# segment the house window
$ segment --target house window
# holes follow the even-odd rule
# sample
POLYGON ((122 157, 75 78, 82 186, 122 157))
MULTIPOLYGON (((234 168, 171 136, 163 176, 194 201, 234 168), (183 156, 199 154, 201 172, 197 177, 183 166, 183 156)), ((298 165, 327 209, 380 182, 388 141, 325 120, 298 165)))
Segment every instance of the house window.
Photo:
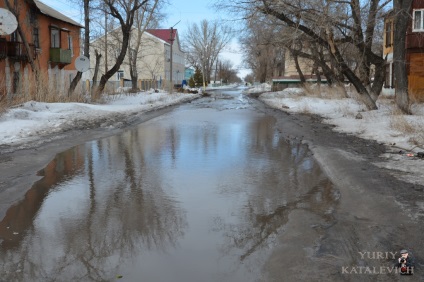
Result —
POLYGON ((19 41, 18 38, 18 32, 16 31, 12 33, 11 36, 11 41, 14 42, 18 42, 19 41))
POLYGON ((117 73, 118 81, 122 79, 124 76, 124 72, 121 70, 120 69, 117 73))
POLYGON ((387 47, 391 47, 393 45, 392 36, 392 22, 390 21, 388 22, 386 22, 386 29, 385 27, 386 39, 385 46, 387 47))
POLYGON ((34 28, 33 31, 33 43, 35 47, 35 48, 39 48, 40 47, 39 42, 39 30, 38 28, 34 28))
POLYGON ((51 48, 60 48, 60 33, 59 29, 53 28, 51 30, 51 48))
POLYGON ((391 78, 390 71, 391 67, 391 63, 390 63, 386 65, 385 74, 385 80, 384 87, 386 88, 390 88, 391 86, 390 80, 391 78))
POLYGON ((73 43, 72 36, 68 35, 68 47, 70 51, 71 49, 71 55, 73 58, 73 43))
POLYGON ((424 31, 423 17, 424 15, 424 9, 420 9, 422 10, 414 10, 413 17, 413 31, 424 31))

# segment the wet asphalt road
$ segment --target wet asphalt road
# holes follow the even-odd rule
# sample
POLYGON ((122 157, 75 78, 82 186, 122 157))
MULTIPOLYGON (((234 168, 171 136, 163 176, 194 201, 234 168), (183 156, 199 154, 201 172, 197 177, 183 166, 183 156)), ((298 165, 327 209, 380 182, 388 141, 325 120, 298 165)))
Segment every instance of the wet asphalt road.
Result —
MULTIPOLYGON (((413 186, 416 195, 398 193, 403 184, 371 164, 385 148, 378 144, 343 135, 331 133, 331 129, 312 116, 292 116, 266 108, 257 101, 243 95, 239 90, 217 92, 188 104, 175 107, 123 132, 62 150, 39 171, 22 181, 21 173, 8 182, 10 192, 14 182, 23 195, 20 200, 1 201, 3 219, 0 223, 0 281, 396 281, 402 278, 397 274, 387 273, 394 263, 391 257, 382 257, 376 253, 395 252, 404 247, 412 248, 420 263, 422 241, 421 218, 410 218, 414 211, 410 197, 420 200, 420 187, 413 186), (395 202, 404 203, 404 210, 395 202)), ((26 158, 41 159, 40 152, 32 151, 26 158)), ((421 281, 422 276, 419 272, 408 281, 421 281)), ((18 164, 12 154, 10 164, 18 164)))

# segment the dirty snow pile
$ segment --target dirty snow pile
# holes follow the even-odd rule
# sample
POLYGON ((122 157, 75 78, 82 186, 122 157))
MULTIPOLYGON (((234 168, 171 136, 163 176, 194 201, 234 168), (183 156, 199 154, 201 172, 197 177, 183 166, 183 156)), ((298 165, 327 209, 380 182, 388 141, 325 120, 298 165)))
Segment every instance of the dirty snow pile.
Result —
POLYGON ((282 91, 265 93, 258 98, 273 108, 295 113, 316 114, 324 118, 324 122, 336 126, 333 130, 355 135, 365 139, 374 140, 389 147, 388 153, 382 156, 387 161, 376 164, 399 172, 399 177, 410 182, 424 184, 424 177, 422 173, 424 169, 424 159, 416 156, 424 151, 424 104, 411 105, 412 115, 404 115, 397 109, 393 98, 381 96, 377 102, 378 110, 367 111, 364 105, 360 103, 355 99, 342 97, 341 93, 336 93, 322 86, 321 91, 311 91, 295 88, 288 88, 282 91))
POLYGON ((41 138, 48 135, 62 133, 74 129, 103 128, 114 128, 121 127, 143 112, 194 99, 199 96, 194 94, 170 94, 166 92, 156 93, 152 92, 142 92, 135 94, 125 94, 111 95, 99 104, 73 103, 47 103, 30 101, 12 108, 0 115, 0 146, 15 145, 13 146, 34 142, 42 142, 41 138))
POLYGON ((267 92, 271 91, 271 85, 267 83, 263 83, 254 86, 244 91, 245 93, 250 94, 260 93, 267 92))

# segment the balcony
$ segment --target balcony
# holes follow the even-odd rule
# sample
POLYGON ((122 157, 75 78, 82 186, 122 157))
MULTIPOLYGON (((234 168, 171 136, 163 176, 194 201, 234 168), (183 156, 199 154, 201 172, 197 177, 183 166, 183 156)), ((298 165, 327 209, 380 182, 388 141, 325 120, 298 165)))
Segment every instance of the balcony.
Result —
POLYGON ((64 64, 70 64, 71 62, 72 57, 71 54, 71 50, 58 48, 50 48, 50 59, 51 63, 66 65, 64 64))
MULTIPOLYGON (((2 40, 0 42, 0 59, 4 59, 8 57, 9 58, 18 61, 28 61, 28 55, 25 48, 24 44, 21 42, 13 42, 2 40)), ((28 53, 32 54, 33 58, 35 58, 35 49, 33 44, 30 44, 30 52, 28 53)))

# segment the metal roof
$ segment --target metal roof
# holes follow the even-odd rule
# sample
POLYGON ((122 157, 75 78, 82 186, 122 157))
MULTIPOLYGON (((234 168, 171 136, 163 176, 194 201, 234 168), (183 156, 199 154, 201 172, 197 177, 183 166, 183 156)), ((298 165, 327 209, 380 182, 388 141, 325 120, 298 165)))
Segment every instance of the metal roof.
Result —
MULTIPOLYGON (((169 44, 171 44, 171 38, 170 40, 171 34, 171 29, 146 29, 147 32, 155 36, 156 37, 161 39, 169 44)), ((177 35, 177 29, 173 29, 173 33, 172 40, 175 40, 177 35)))
POLYGON ((77 22, 73 20, 54 9, 48 6, 42 2, 37 0, 34 0, 35 3, 37 7, 41 12, 42 13, 50 17, 66 22, 79 27, 84 28, 84 26, 77 22))

